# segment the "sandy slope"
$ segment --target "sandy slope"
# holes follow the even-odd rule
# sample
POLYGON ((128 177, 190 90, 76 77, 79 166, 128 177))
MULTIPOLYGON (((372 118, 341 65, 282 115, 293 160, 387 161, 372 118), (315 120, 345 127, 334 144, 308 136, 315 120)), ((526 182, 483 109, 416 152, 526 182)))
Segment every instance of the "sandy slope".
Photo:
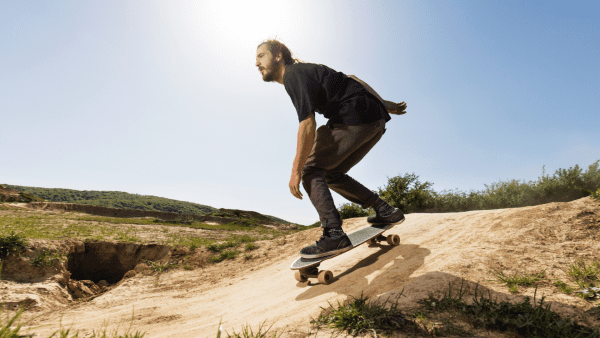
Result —
MULTIPOLYGON (((80 330, 80 337, 107 324, 111 327, 128 325, 133 316, 133 328, 147 332, 146 337, 216 337, 219 320, 228 332, 239 331, 245 323, 256 329, 261 322, 275 323, 274 328, 287 327, 287 337, 305 337, 310 327, 310 317, 317 317, 329 302, 343 301, 364 294, 372 297, 396 295, 404 288, 404 296, 399 299, 403 307, 409 308, 429 293, 446 289, 449 282, 464 280, 470 284, 478 282, 498 298, 519 301, 526 295, 533 296, 534 288, 522 288, 517 296, 509 294, 506 287, 497 283, 489 272, 493 268, 500 268, 507 274, 516 271, 536 272, 546 268, 547 278, 568 280, 563 270, 570 263, 581 258, 588 260, 599 259, 600 204, 588 197, 567 203, 556 203, 522 208, 437 214, 410 214, 404 223, 387 232, 401 235, 401 245, 392 248, 386 244, 374 246, 363 245, 345 254, 323 263, 321 267, 333 271, 335 279, 331 285, 319 285, 315 279, 308 284, 296 282, 289 267, 300 248, 318 239, 320 228, 288 236, 283 240, 258 242, 260 249, 255 253, 260 257, 243 264, 243 257, 203 269, 172 271, 158 276, 140 276, 129 279, 119 287, 87 303, 76 305, 62 311, 42 314, 23 331, 46 337, 55 330, 61 317, 64 326, 80 330)), ((550 283, 539 285, 538 294, 546 295, 554 310, 578 318, 591 325, 599 324, 583 311, 591 309, 591 304, 575 297, 562 294, 550 283)), ((366 218, 356 218, 344 221, 344 227, 347 232, 359 229, 366 224, 366 218)))

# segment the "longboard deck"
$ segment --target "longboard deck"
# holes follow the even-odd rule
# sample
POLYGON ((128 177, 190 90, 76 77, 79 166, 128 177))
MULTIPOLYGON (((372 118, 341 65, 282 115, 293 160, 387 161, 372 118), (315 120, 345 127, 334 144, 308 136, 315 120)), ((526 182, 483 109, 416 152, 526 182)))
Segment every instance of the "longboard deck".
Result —
POLYGON ((348 234, 348 236, 352 244, 352 248, 347 251, 338 254, 322 257, 310 259, 300 257, 293 262, 291 266, 291 270, 296 270, 305 269, 314 265, 317 265, 324 261, 335 257, 345 253, 359 246, 369 240, 376 237, 398 224, 402 223, 402 221, 394 224, 374 224, 367 227, 348 234))

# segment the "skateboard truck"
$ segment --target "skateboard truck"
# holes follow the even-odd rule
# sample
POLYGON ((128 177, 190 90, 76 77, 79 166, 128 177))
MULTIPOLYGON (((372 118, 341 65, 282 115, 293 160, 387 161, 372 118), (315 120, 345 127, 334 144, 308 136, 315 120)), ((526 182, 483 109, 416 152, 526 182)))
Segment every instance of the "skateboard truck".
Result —
POLYGON ((306 268, 302 268, 298 270, 296 270, 295 275, 295 279, 300 282, 304 282, 308 281, 308 278, 317 278, 320 283, 325 284, 329 284, 333 279, 333 275, 331 271, 327 270, 323 270, 319 271, 318 266, 321 264, 317 264, 306 268))

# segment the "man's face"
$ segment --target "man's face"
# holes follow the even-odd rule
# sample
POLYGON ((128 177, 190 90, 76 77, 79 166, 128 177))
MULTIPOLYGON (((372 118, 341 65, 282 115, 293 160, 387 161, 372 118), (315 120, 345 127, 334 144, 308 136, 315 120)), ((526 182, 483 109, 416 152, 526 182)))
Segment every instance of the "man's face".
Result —
POLYGON ((276 71, 278 67, 279 63, 273 57, 272 53, 268 49, 268 45, 264 44, 257 49, 256 64, 265 82, 272 82, 276 81, 276 71))

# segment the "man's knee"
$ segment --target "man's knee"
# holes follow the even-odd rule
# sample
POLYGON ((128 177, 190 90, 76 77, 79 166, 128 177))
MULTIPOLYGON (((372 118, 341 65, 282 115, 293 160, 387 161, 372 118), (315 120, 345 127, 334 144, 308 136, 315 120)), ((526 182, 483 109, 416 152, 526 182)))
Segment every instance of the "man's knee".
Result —
POLYGON ((334 184, 340 181, 346 174, 338 172, 326 172, 325 174, 325 178, 328 184, 334 184))
POLYGON ((305 189, 306 192, 310 194, 311 187, 311 183, 314 177, 322 176, 324 175, 323 170, 318 168, 307 166, 305 166, 302 170, 301 172, 302 184, 305 189))

